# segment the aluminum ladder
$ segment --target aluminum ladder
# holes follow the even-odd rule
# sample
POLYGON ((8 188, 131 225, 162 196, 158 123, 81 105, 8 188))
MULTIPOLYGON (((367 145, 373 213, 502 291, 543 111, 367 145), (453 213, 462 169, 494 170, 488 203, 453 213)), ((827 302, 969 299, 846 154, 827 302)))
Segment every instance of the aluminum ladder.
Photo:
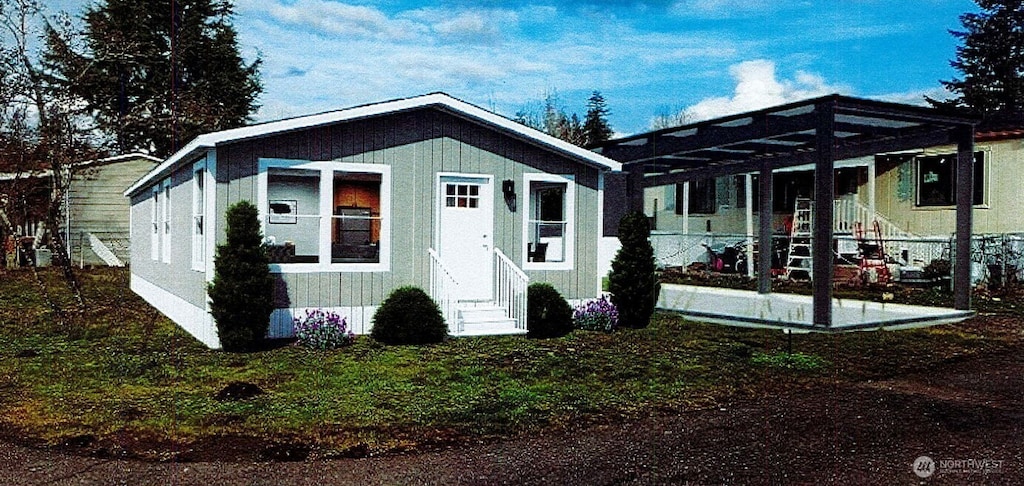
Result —
POLYGON ((813 200, 806 198, 796 198, 795 203, 795 210, 790 231, 789 246, 784 276, 787 279, 810 280, 812 269, 812 259, 811 240, 813 228, 813 200))

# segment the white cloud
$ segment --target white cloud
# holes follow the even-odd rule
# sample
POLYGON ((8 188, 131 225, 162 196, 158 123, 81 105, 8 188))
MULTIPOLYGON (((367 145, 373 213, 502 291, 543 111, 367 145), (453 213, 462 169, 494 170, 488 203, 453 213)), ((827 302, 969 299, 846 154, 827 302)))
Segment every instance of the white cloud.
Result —
POLYGON ((946 100, 954 98, 955 95, 941 86, 937 86, 929 89, 895 93, 888 93, 872 97, 879 100, 884 101, 915 105, 928 106, 925 96, 937 100, 946 100))
POLYGON ((730 17, 740 14, 767 10, 772 8, 779 9, 781 1, 772 2, 768 0, 680 0, 673 3, 669 8, 669 12, 674 15, 717 18, 730 17))
MULTIPOLYGON (((296 4, 242 0, 239 4, 245 14, 240 27, 248 39, 257 39, 264 63, 265 105, 256 116, 262 120, 277 118, 283 114, 302 114, 441 90, 473 102, 487 101, 509 116, 529 100, 538 99, 548 90, 588 92, 597 89, 606 93, 629 86, 665 86, 667 75, 673 83, 702 69, 734 59, 744 48, 727 39, 711 39, 707 33, 679 34, 641 31, 625 22, 596 21, 588 18, 546 18, 558 10, 530 7, 515 10, 466 8, 453 10, 426 8, 388 12, 374 8, 330 5, 321 0, 298 0, 305 5, 322 9, 315 13, 294 11, 296 4), (400 27, 413 34, 385 34, 400 27), (540 39, 523 31, 544 31, 540 39)), ((636 100, 620 99, 620 105, 635 104, 636 100)), ((619 108, 619 114, 637 107, 619 108)))
POLYGON ((414 36, 419 29, 414 23, 390 18, 383 12, 372 7, 332 2, 324 0, 299 0, 291 4, 272 3, 266 7, 266 13, 279 22, 299 28, 307 28, 317 33, 360 38, 395 39, 408 39, 414 36))
POLYGON ((425 23, 443 40, 468 43, 491 43, 502 39, 504 31, 514 30, 519 22, 519 15, 514 11, 502 9, 476 9, 457 11, 449 11, 437 9, 422 9, 409 16, 425 23))
POLYGON ((761 59, 738 63, 729 67, 729 71, 736 84, 733 95, 729 97, 715 97, 705 99, 686 109, 686 118, 691 121, 697 121, 750 111, 829 94, 850 91, 845 86, 831 85, 820 75, 803 71, 797 71, 792 79, 778 79, 775 62, 761 59))

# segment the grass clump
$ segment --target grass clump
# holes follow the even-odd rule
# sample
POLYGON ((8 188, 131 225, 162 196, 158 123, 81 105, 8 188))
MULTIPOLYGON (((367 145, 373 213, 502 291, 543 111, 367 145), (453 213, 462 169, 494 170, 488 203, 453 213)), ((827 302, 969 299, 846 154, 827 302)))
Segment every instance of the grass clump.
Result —
POLYGON ((781 352, 767 353, 759 352, 754 354, 751 359, 752 363, 769 367, 800 371, 814 371, 827 367, 830 363, 821 357, 816 355, 797 352, 781 352))

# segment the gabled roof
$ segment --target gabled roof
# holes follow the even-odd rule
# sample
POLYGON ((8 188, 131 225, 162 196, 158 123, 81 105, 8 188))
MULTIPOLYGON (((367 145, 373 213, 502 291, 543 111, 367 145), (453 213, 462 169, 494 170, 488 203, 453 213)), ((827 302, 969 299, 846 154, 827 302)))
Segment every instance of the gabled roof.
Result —
POLYGON ((505 132, 531 143, 559 152, 583 163, 602 169, 620 170, 621 164, 604 156, 561 140, 471 104, 462 101, 443 93, 433 93, 425 95, 365 105, 329 112, 269 122, 200 135, 167 159, 156 168, 125 191, 125 195, 129 196, 148 186, 154 180, 162 177, 182 163, 193 159, 207 150, 226 143, 273 135, 325 125, 379 116, 429 107, 435 107, 505 132))
MULTIPOLYGON (((73 165, 76 170, 81 169, 106 165, 132 160, 143 159, 156 163, 162 161, 159 158, 143 153, 136 152, 98 159, 93 159, 75 163, 73 165)), ((51 176, 53 170, 48 169, 37 171, 28 171, 20 173, 9 173, 11 172, 0 173, 0 181, 11 180, 22 178, 45 178, 51 176)))

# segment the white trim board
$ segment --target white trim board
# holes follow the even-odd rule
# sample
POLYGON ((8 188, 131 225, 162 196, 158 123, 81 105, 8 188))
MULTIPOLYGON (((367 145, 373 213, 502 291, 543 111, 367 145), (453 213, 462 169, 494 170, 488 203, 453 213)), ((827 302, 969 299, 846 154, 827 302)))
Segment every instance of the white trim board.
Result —
POLYGON ((198 307, 133 273, 130 280, 130 289, 149 303, 176 324, 205 345, 214 349, 221 348, 215 324, 211 315, 203 308, 198 307))
POLYGON ((306 310, 313 310, 318 309, 327 312, 334 312, 347 321, 349 330, 358 335, 365 335, 371 332, 373 324, 373 318, 378 306, 340 306, 338 307, 314 307, 280 308, 274 309, 270 317, 270 324, 267 337, 271 339, 277 339, 294 337, 294 318, 305 315, 306 310))

